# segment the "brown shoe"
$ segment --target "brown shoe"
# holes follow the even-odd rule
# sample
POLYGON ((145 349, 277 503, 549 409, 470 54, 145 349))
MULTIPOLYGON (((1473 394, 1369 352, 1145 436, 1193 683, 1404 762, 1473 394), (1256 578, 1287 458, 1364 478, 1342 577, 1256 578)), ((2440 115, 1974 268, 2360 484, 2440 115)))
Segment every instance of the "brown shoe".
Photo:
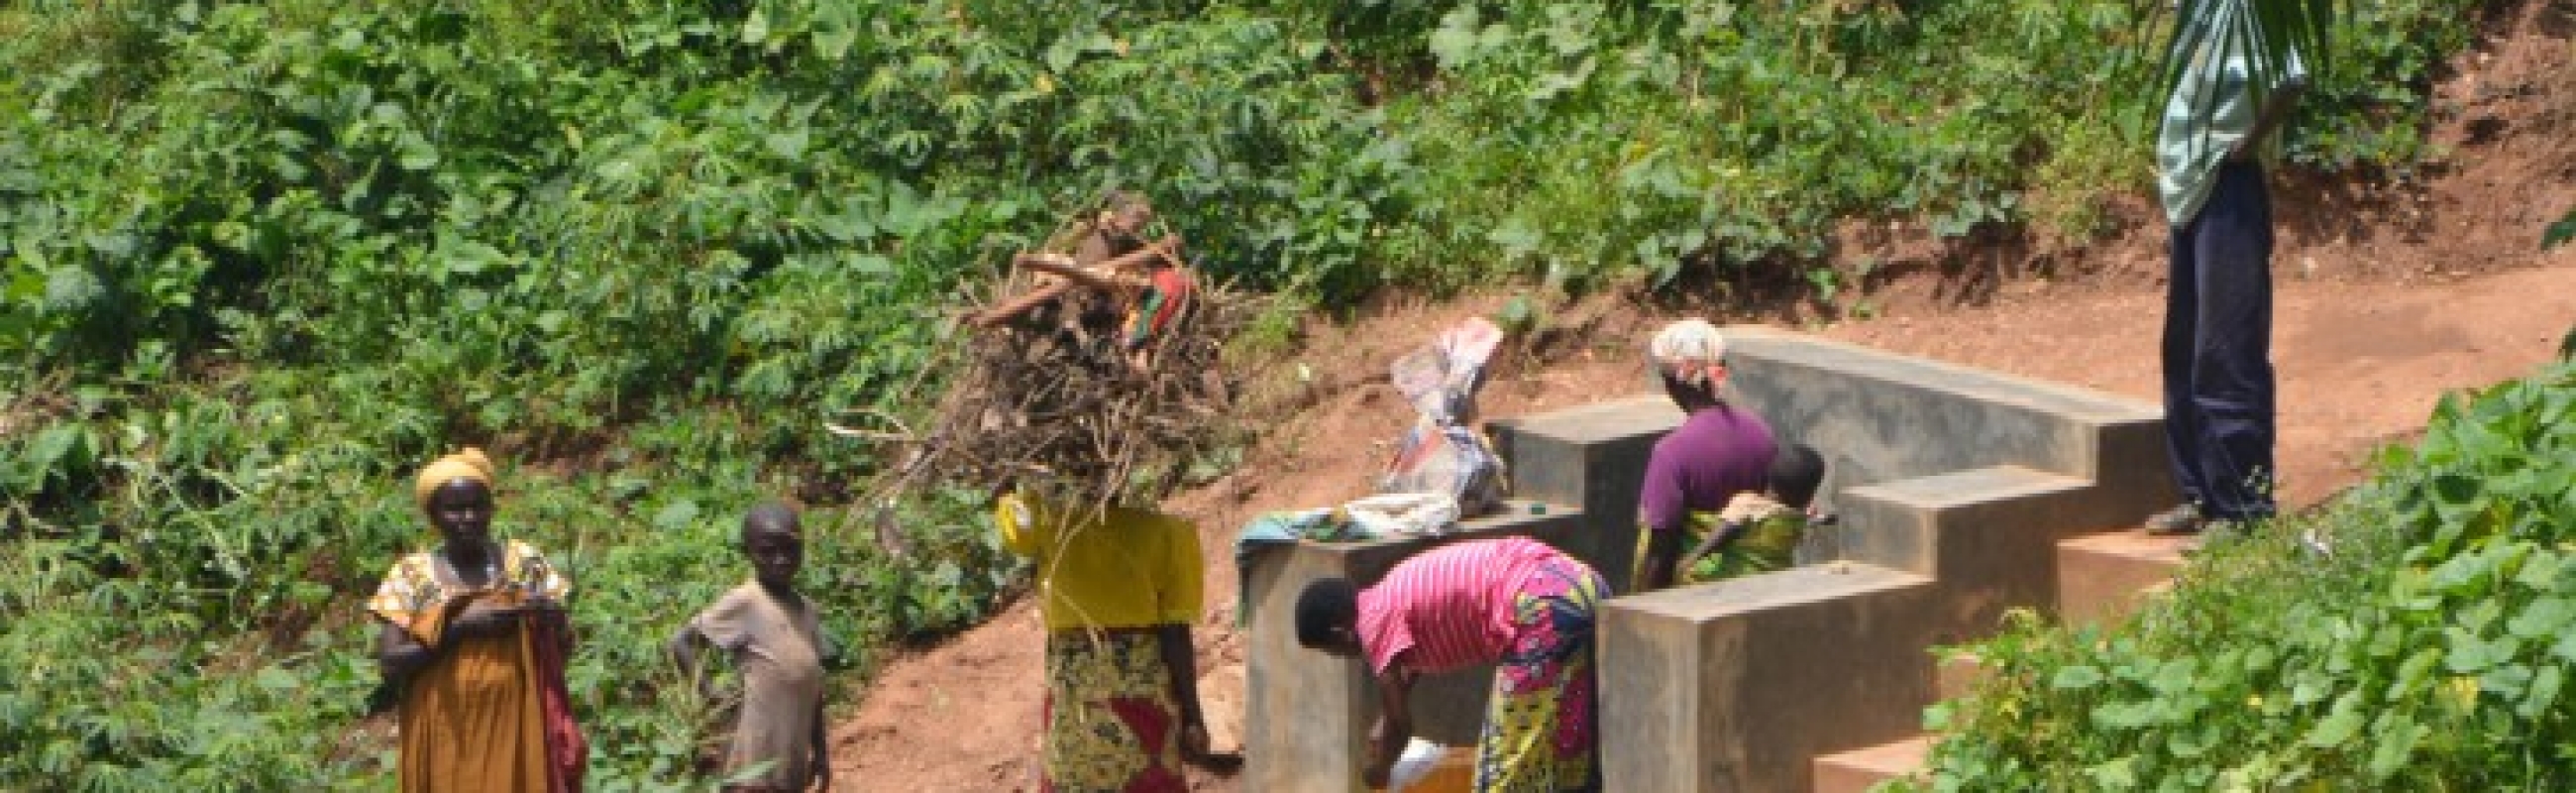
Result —
POLYGON ((2160 536, 2200 533, 2209 521, 2196 504, 2186 503, 2149 517, 2144 523, 2144 533, 2160 536))

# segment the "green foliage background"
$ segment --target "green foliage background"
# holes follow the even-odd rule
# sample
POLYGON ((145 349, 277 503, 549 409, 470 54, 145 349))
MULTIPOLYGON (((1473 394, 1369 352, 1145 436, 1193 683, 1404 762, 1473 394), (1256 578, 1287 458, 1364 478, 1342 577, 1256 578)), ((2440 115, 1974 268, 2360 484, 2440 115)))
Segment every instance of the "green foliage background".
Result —
MULTIPOLYGON (((888 641, 971 623, 1019 573, 972 520, 973 494, 929 493, 901 506, 918 558, 890 561, 859 541, 847 496, 873 459, 814 430, 830 410, 919 411, 958 294, 1108 186, 1146 187, 1214 272, 1336 307, 1386 287, 1438 290, 1510 280, 1574 289, 1716 271, 1810 275, 1837 220, 1911 218, 1946 234, 2033 221, 2078 235, 2100 228, 2099 198, 2145 186, 2147 100, 2123 89, 2141 31, 2127 2, 2100 0, 1791 3, 1073 2, 657 2, 21 0, 0 11, 0 670, 0 788, 253 789, 372 784, 385 748, 353 730, 373 680, 358 603, 396 553, 425 544, 402 479, 432 453, 475 442, 514 462, 503 487, 503 529, 554 551, 580 590, 575 685, 605 789, 686 784, 692 709, 663 691, 654 644, 740 573, 727 526, 757 497, 795 493, 816 504, 811 583, 854 670, 888 641)), ((2466 42, 2472 3, 2400 0, 2358 8, 2290 153, 2321 168, 2403 168, 2422 158, 2427 73, 2466 42)))
POLYGON ((2576 442, 2576 363, 2558 363, 2528 378, 2442 402, 2416 447, 2388 449, 2371 480, 2323 511, 2207 553, 2185 570, 2169 598, 2153 603, 2128 624, 2106 631, 2061 629, 2026 620, 1975 651, 1994 677, 1965 700, 1934 707, 1927 720, 1943 732, 1932 761, 1935 790, 2560 790, 2576 783, 2576 703, 2564 689, 2576 655, 2576 442), (2300 535, 2319 537, 2331 555, 2303 549, 2300 535))

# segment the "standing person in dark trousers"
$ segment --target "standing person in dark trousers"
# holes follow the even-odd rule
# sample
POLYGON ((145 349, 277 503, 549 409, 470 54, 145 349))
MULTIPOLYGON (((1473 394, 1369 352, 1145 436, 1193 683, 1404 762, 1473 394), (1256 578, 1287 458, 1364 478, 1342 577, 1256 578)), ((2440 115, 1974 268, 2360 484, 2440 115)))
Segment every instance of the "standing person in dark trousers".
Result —
POLYGON ((2194 5, 2197 17, 2178 21, 2177 42, 2200 41, 2202 45, 2173 55, 2187 60, 2164 112, 2157 147, 2160 195, 2172 229, 2167 313, 2162 342, 2165 423, 2171 467, 2185 503, 2150 518, 2145 529, 2156 534, 2196 534, 2214 523, 2233 524, 2274 514, 2275 378, 2269 355, 2272 309, 2270 262, 2273 245, 2269 199, 2260 157, 2263 142, 2295 104, 2308 79, 2302 61, 2294 55, 2257 102, 2254 65, 2243 36, 2194 34, 2243 30, 2257 23, 2246 0, 2222 0, 2194 5))

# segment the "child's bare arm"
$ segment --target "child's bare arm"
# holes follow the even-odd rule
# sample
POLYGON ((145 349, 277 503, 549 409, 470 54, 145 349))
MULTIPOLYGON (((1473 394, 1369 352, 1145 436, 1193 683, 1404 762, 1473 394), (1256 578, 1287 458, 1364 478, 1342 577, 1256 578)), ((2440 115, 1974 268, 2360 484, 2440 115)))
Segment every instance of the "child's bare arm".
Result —
POLYGON ((694 690, 704 699, 713 699, 714 693, 702 667, 703 651, 713 645, 693 623, 679 629, 667 643, 666 650, 677 668, 691 681, 694 690))
POLYGON ((1380 698, 1380 714, 1372 728, 1369 750, 1362 774, 1364 784, 1374 788, 1386 787, 1394 762, 1399 758, 1412 737, 1412 721, 1409 706, 1409 693, 1415 681, 1414 673, 1392 662, 1386 672, 1376 676, 1380 698))
POLYGON ((698 667, 700 646, 704 641, 703 637, 693 625, 687 625, 676 631, 666 644, 666 651, 676 667, 694 677, 698 667))

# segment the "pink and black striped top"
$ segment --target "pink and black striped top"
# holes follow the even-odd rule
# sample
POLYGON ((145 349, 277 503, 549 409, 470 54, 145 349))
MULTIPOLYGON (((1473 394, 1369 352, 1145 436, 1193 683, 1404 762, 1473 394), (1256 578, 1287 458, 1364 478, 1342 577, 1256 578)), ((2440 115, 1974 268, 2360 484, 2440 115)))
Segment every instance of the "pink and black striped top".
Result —
POLYGON ((1515 595, 1542 561, 1562 554, 1541 542, 1518 537, 1455 543, 1408 558, 1357 596, 1357 632, 1372 671, 1384 674, 1402 653, 1406 669, 1429 674, 1496 662, 1508 647, 1513 632, 1515 595))

